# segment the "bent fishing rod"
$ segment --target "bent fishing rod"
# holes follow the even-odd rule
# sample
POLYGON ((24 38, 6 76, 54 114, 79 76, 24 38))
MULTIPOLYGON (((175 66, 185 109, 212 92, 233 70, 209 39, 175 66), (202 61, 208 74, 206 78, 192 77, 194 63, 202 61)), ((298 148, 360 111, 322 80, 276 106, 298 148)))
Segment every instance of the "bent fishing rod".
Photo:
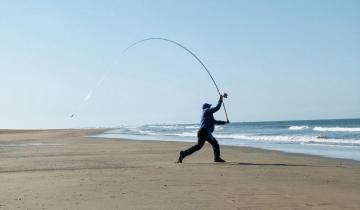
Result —
MULTIPOLYGON (((191 51, 187 48, 181 44, 175 41, 169 39, 163 38, 146 38, 148 39, 143 39, 136 42, 131 45, 124 50, 123 53, 126 53, 128 50, 136 45, 140 44, 140 43, 152 40, 160 40, 172 43, 180 47, 185 50, 195 58, 202 66, 210 77, 213 82, 213 83, 216 88, 219 95, 225 97, 223 98, 227 98, 227 93, 225 93, 222 95, 214 78, 211 74, 210 72, 203 62, 191 51)), ((223 100, 222 103, 227 121, 229 121, 226 108, 223 100)))

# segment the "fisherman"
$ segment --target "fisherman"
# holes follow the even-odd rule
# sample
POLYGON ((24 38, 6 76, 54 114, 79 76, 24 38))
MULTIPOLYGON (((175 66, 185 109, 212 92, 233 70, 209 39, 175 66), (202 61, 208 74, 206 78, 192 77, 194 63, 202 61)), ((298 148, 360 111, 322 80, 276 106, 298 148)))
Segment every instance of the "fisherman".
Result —
POLYGON ((222 102, 224 97, 220 94, 220 98, 216 107, 211 107, 211 104, 205 103, 202 108, 203 109, 201 121, 200 126, 200 128, 197 134, 198 140, 197 144, 184 151, 180 151, 180 155, 178 159, 178 163, 182 163, 183 159, 187 156, 188 156, 201 149, 206 141, 210 143, 212 146, 214 154, 214 162, 227 162, 221 158, 220 155, 220 148, 217 140, 213 137, 212 133, 214 130, 215 125, 223 125, 230 122, 228 120, 226 121, 219 121, 215 120, 213 114, 218 111, 221 107, 222 102))

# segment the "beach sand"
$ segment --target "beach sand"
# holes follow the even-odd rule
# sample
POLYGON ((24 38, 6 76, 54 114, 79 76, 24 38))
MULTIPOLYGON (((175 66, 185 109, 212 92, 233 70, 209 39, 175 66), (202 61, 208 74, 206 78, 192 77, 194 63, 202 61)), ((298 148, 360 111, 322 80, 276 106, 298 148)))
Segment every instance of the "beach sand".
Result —
POLYGON ((250 209, 354 209, 360 210, 360 163, 355 161, 292 154, 248 148, 234 147, 222 147, 222 156, 228 163, 212 163, 212 149, 207 143, 203 149, 184 160, 184 164, 176 164, 179 150, 189 147, 192 143, 117 140, 85 137, 104 131, 100 129, 88 129, 86 130, 36 130, 31 131, 9 130, 0 130, 0 209, 165 209, 250 209), (9 147, 16 144, 23 147, 9 147))

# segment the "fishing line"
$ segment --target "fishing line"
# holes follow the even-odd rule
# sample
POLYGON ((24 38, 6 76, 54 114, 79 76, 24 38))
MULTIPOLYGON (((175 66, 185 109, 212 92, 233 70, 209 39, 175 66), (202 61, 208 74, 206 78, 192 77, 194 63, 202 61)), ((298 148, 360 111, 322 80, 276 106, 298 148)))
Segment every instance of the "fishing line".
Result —
POLYGON ((82 101, 79 105, 74 113, 69 116, 72 118, 76 115, 78 114, 78 113, 87 101, 89 101, 92 96, 94 92, 103 82, 109 74, 112 71, 110 70, 106 72, 96 84, 93 88, 88 91, 87 95, 85 95, 82 101))
MULTIPOLYGON (((153 40, 160 40, 169 42, 174 44, 180 47, 185 50, 190 54, 199 62, 210 77, 219 95, 221 96, 221 93, 219 88, 214 78, 211 74, 210 72, 203 62, 191 51, 187 48, 181 44, 175 41, 169 39, 163 38, 149 38, 141 40, 140 40, 132 44, 125 49, 123 51, 123 55, 124 54, 131 48, 143 42, 153 40)), ((75 116, 86 102, 90 99, 93 93, 103 82, 106 78, 110 72, 110 69, 109 71, 105 73, 101 79, 99 80, 94 88, 89 90, 88 94, 87 94, 79 105, 76 111, 70 116, 71 118, 75 116)), ((227 112, 224 101, 222 103, 227 121, 228 121, 228 117, 227 112)), ((224 98, 227 98, 227 94, 225 93, 223 94, 224 98)))

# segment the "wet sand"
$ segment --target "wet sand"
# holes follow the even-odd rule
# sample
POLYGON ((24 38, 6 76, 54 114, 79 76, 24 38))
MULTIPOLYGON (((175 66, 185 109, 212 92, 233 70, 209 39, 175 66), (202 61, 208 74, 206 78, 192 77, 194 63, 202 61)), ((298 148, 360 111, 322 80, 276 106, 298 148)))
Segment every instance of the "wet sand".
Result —
POLYGON ((360 163, 355 161, 292 154, 248 148, 234 147, 222 147, 222 156, 228 163, 212 163, 212 149, 207 143, 202 150, 186 159, 183 164, 175 164, 179 150, 189 147, 192 143, 136 141, 95 138, 85 137, 104 131, 100 129, 90 129, 86 130, 0 130, 0 209, 157 209, 263 209, 360 209, 360 163))

